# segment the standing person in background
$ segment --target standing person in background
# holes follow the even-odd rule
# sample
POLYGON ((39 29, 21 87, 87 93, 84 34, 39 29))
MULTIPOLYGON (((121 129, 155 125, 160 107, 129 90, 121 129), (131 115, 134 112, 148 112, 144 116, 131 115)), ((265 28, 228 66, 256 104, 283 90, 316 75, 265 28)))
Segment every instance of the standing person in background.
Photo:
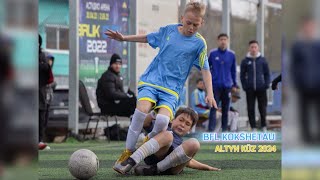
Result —
MULTIPOLYGON (((221 100, 222 120, 222 131, 227 131, 228 125, 228 114, 231 94, 231 90, 237 88, 236 73, 236 59, 235 54, 232 50, 228 49, 228 41, 229 39, 227 34, 222 33, 218 35, 218 48, 211 50, 209 57, 209 63, 212 76, 212 80, 214 97, 218 105, 221 100)), ((216 109, 212 107, 210 113, 208 131, 210 132, 214 131, 216 123, 216 109)))
POLYGON ((48 102, 47 97, 47 85, 53 82, 53 79, 50 65, 47 61, 46 56, 41 47, 42 43, 42 38, 39 34, 39 141, 38 148, 41 150, 47 147, 47 144, 43 143, 44 139, 47 121, 46 123, 46 115, 48 102))
POLYGON ((46 58, 48 63, 50 67, 50 74, 49 78, 48 83, 46 86, 46 95, 47 105, 45 118, 46 120, 46 125, 49 119, 49 111, 51 102, 53 99, 53 92, 56 87, 57 84, 56 83, 54 80, 53 71, 54 59, 55 59, 53 55, 49 54, 46 54, 46 58))
MULTIPOLYGON (((241 89, 237 89, 236 91, 232 91, 231 94, 232 97, 231 98, 230 107, 228 113, 228 130, 230 130, 232 132, 236 132, 238 129, 239 114, 238 110, 235 109, 232 105, 238 101, 241 97, 240 98, 240 94, 239 90, 241 89)), ((221 109, 218 109, 217 112, 217 121, 216 126, 214 132, 219 132, 221 127, 221 109)))
POLYGON ((247 104, 247 108, 250 125, 253 131, 257 130, 256 124, 255 113, 255 104, 256 98, 258 101, 258 108, 260 113, 261 119, 261 127, 263 131, 267 131, 266 122, 267 95, 267 89, 269 88, 270 80, 270 76, 269 67, 267 61, 261 54, 259 51, 259 43, 255 40, 249 41, 249 51, 247 54, 246 58, 243 59, 241 63, 241 68, 240 77, 243 89, 246 93, 247 104))
POLYGON ((1 178, 4 173, 4 169, 5 161, 7 155, 6 150, 7 150, 7 146, 6 145, 9 138, 8 137, 9 125, 8 125, 11 119, 11 113, 8 113, 8 110, 12 108, 11 107, 7 101, 6 103, 6 98, 5 98, 8 93, 8 92, 12 91, 10 86, 14 76, 13 68, 11 56, 12 50, 12 45, 13 45, 10 39, 6 38, 1 32, 0 34, 0 113, 1 119, 0 117, 1 122, 0 131, 0 145, 1 143, 0 150, 0 176, 1 178))
POLYGON ((314 133, 317 131, 313 131, 315 127, 320 128, 320 122, 319 124, 320 114, 320 71, 319 69, 320 63, 319 59, 320 55, 320 41, 318 38, 318 22, 313 16, 307 15, 301 19, 299 31, 298 38, 292 46, 291 53, 291 71, 290 73, 294 87, 297 93, 299 116, 299 120, 300 133, 301 137, 306 143, 314 145, 315 144, 320 144, 320 133, 314 133), (318 122, 313 121, 318 119, 318 122))

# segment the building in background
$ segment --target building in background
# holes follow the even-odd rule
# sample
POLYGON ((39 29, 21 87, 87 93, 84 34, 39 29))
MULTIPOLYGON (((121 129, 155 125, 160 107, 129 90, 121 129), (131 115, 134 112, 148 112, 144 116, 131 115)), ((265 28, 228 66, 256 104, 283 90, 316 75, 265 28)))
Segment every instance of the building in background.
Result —
POLYGON ((56 1, 48 0, 39 0, 38 19, 38 33, 42 36, 43 40, 43 47, 45 51, 51 53, 55 58, 55 64, 53 69, 53 73, 58 85, 58 88, 68 88, 69 64, 69 0, 54 0, 56 1))

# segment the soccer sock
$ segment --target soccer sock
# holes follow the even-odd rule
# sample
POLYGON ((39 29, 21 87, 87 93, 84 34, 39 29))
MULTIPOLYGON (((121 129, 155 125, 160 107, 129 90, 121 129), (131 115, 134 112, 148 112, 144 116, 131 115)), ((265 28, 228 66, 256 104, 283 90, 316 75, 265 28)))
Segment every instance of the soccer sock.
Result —
POLYGON ((151 115, 152 119, 156 119, 157 114, 153 109, 149 114, 151 115))
POLYGON ((132 153, 135 149, 135 145, 137 141, 139 135, 143 127, 143 123, 147 115, 148 114, 146 114, 142 112, 137 109, 135 109, 135 111, 133 115, 132 121, 129 127, 128 134, 127 132, 126 145, 126 149, 130 150, 132 153))
POLYGON ((157 163, 157 168, 158 172, 162 172, 170 168, 175 167, 182 164, 187 162, 192 159, 190 158, 192 157, 188 157, 185 153, 184 148, 183 150, 182 144, 175 149, 167 156, 161 161, 157 163))
POLYGON ((160 146, 158 142, 153 138, 147 142, 145 143, 133 153, 130 157, 137 163, 141 162, 144 159, 150 155, 151 155, 157 152, 160 148, 160 146))
POLYGON ((154 126, 152 130, 148 135, 149 139, 153 138, 155 136, 162 131, 166 130, 168 126, 170 119, 170 117, 160 114, 157 114, 154 126))

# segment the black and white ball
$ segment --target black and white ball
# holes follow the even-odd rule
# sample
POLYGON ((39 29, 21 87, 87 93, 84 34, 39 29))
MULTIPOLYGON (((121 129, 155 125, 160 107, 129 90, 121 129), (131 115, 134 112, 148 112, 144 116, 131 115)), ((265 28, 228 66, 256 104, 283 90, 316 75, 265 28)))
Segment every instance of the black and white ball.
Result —
POLYGON ((99 167, 99 161, 95 153, 87 149, 81 149, 76 151, 70 156, 68 167, 71 174, 76 178, 82 180, 89 179, 96 175, 99 167))

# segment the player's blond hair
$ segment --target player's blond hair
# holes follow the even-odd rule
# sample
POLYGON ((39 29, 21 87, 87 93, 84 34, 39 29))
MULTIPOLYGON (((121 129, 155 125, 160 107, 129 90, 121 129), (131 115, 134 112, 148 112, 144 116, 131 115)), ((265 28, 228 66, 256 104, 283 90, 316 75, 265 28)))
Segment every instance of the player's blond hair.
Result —
POLYGON ((197 15, 201 17, 202 19, 204 16, 206 11, 206 7, 205 4, 204 4, 200 2, 191 1, 188 3, 187 4, 185 8, 184 13, 185 15, 188 12, 192 12, 197 15))

